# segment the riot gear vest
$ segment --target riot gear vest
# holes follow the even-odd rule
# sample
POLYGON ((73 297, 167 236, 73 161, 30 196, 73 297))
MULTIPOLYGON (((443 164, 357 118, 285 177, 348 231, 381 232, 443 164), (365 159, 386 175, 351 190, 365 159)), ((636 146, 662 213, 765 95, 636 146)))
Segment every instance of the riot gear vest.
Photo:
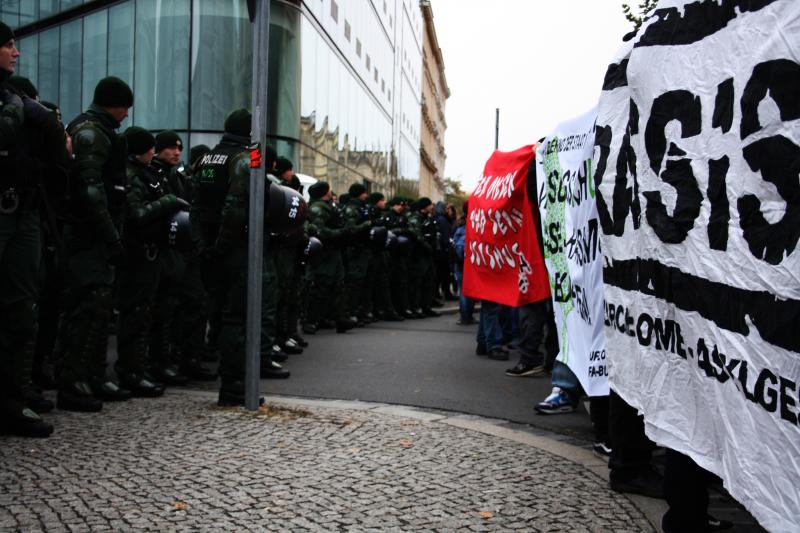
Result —
POLYGON ((246 145, 223 137, 223 141, 218 144, 212 151, 204 155, 199 162, 197 170, 193 177, 195 190, 195 197, 192 209, 198 223, 201 239, 209 245, 213 244, 219 232, 222 209, 230 186, 230 164, 236 155, 246 151, 246 145))
MULTIPOLYGON (((127 158, 127 143, 124 137, 117 135, 110 118, 90 110, 81 114, 72 121, 67 128, 68 133, 74 138, 80 133, 87 129, 98 135, 104 136, 109 144, 110 149, 100 171, 107 199, 107 208, 117 227, 121 225, 120 217, 124 216, 124 211, 126 200, 126 187, 127 179, 125 166, 127 158)), ((74 200, 83 193, 75 188, 84 186, 73 176, 70 193, 73 204, 73 214, 81 217, 81 206, 74 205, 74 200)))

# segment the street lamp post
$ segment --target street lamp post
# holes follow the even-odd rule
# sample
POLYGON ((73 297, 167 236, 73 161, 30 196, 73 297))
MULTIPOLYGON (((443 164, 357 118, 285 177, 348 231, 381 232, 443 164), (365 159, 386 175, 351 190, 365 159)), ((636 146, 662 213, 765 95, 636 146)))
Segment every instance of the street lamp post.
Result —
MULTIPOLYGON (((245 402, 246 409, 253 411, 259 409, 261 318, 264 214, 266 170, 251 160, 248 236, 248 283, 246 329, 245 402)), ((251 139, 254 148, 259 150, 266 145, 266 116, 268 59, 268 40, 270 9, 270 0, 248 0, 248 8, 253 27, 252 106, 252 122, 251 139)))

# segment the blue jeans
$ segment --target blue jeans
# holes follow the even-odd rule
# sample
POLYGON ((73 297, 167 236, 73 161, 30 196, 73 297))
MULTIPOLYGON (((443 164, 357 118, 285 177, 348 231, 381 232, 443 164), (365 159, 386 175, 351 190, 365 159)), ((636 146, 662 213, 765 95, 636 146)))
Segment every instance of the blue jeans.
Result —
POLYGON ((477 342, 479 346, 484 345, 489 352, 502 346, 503 334, 500 322, 500 311, 501 305, 490 301, 483 300, 481 304, 480 318, 477 336, 477 342))
POLYGON ((463 295, 462 287, 463 279, 463 270, 455 269, 454 273, 457 284, 459 295, 459 314, 462 322, 470 322, 474 321, 473 313, 474 314, 475 301, 463 295))
POLYGON ((566 364, 556 360, 554 363, 551 382, 553 386, 561 388, 567 395, 573 405, 577 404, 583 394, 583 389, 577 377, 566 364))

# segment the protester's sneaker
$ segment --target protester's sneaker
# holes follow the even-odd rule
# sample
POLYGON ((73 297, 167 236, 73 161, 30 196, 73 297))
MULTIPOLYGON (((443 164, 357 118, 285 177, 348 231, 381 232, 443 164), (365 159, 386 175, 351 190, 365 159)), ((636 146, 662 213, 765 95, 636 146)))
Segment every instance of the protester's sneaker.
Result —
POLYGON ((576 407, 569 399, 568 395, 558 387, 554 387, 550 395, 541 402, 535 406, 535 410, 542 414, 551 414, 570 413, 575 411, 576 407))
POLYGON ((592 447, 594 454, 598 456, 607 460, 609 459, 612 451, 610 444, 604 441, 599 441, 594 443, 592 447))
POLYGON ((505 371, 506 375, 514 377, 537 376, 544 373, 544 365, 536 365, 519 362, 516 366, 505 371))
POLYGON ((492 360, 496 360, 505 361, 509 360, 510 356, 509 357, 509 352, 501 348, 496 348, 491 350, 488 354, 488 358, 492 360))

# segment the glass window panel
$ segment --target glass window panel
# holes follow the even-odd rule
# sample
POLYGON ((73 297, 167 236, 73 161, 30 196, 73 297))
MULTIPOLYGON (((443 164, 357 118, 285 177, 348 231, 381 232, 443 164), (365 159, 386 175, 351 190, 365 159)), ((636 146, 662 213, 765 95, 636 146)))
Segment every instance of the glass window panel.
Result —
POLYGON ((0 0, 0 18, 4 23, 12 28, 16 28, 20 25, 19 10, 19 0, 0 0))
POLYGON ((55 27, 39 34, 38 84, 37 88, 41 99, 53 102, 58 102, 59 96, 59 39, 60 31, 59 27, 55 27))
POLYGON ((108 11, 108 75, 119 77, 133 87, 134 23, 134 5, 131 0, 122 4, 111 7, 108 11))
POLYGON ((191 62, 192 75, 191 98, 191 128, 221 130, 226 115, 235 108, 250 108, 252 76, 252 26, 249 20, 244 0, 229 2, 211 2, 194 0, 193 9, 192 53, 191 62))
POLYGON ((32 23, 38 19, 38 0, 20 0, 20 26, 23 26, 32 23))
POLYGON ((51 16, 59 11, 59 0, 39 0, 39 19, 45 18, 51 16))
POLYGON ((135 69, 134 73, 136 120, 137 125, 150 129, 187 129, 188 123, 189 33, 190 26, 189 11, 189 0, 174 0, 167 2, 156 0, 136 0, 136 18, 135 69))
POLYGON ((82 42, 82 20, 79 19, 61 26, 60 43, 60 65, 59 96, 58 103, 63 117, 67 123, 81 112, 81 80, 82 56, 81 52, 82 42))
POLYGON ((38 86, 38 59, 39 53, 38 48, 39 38, 38 33, 16 42, 21 54, 18 59, 17 68, 17 74, 30 79, 34 86, 38 86))
POLYGON ((60 11, 64 11, 80 5, 83 2, 80 0, 61 0, 60 5, 60 11))
MULTIPOLYGON (((295 8, 277 2, 272 8, 270 15, 268 74, 267 134, 295 137, 299 134, 299 109, 300 81, 298 69, 299 36, 297 32, 299 24, 299 11, 295 8)), ((286 145, 283 149, 282 155, 290 156, 293 145, 286 145)))
POLYGON ((85 17, 83 31, 83 68, 82 97, 81 108, 86 109, 91 102, 96 83, 106 76, 108 42, 108 10, 103 10, 85 17))

